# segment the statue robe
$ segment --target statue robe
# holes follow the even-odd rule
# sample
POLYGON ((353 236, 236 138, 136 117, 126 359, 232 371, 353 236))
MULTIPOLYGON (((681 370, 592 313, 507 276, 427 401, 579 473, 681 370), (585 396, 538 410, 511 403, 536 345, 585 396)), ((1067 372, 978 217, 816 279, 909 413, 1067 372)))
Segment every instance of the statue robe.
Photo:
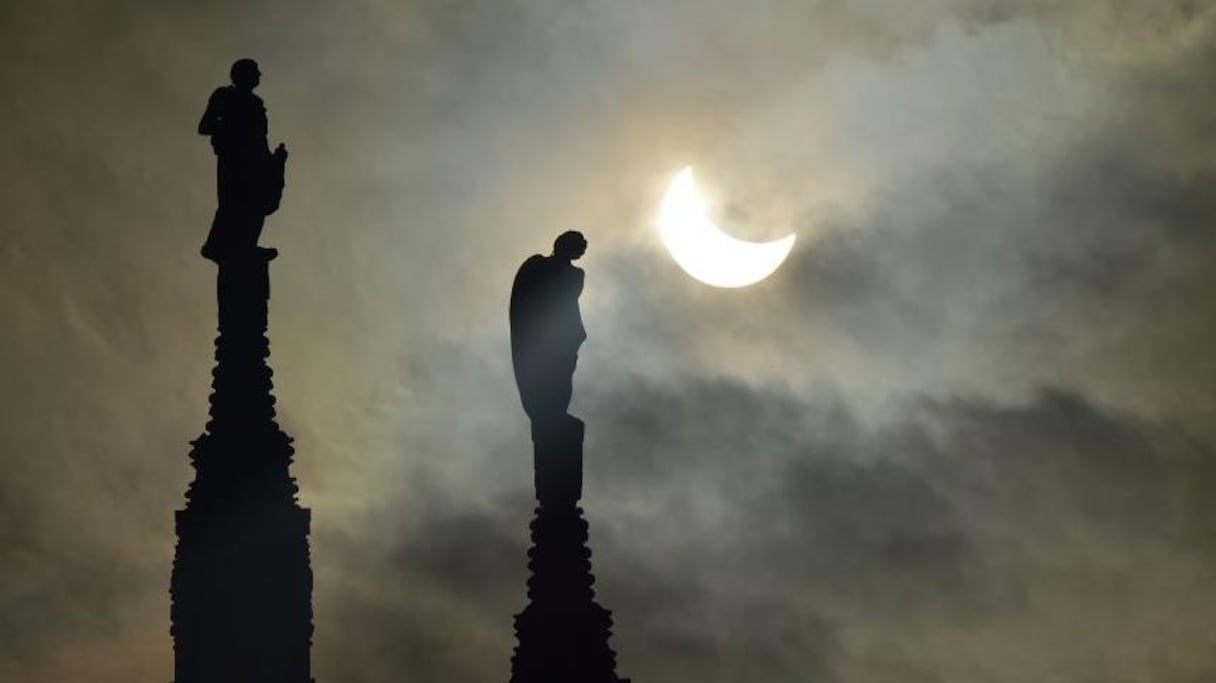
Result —
POLYGON ((572 395, 572 378, 579 348, 586 337, 578 302, 584 283, 584 272, 567 261, 535 254, 525 261, 517 273, 512 287, 509 312, 512 356, 515 375, 524 409, 532 420, 556 419, 566 414, 572 395))
POLYGON ((267 118, 263 100, 252 93, 225 85, 212 94, 199 131, 210 135, 213 148, 217 156, 217 191, 218 207, 203 252, 204 256, 214 259, 240 251, 251 251, 256 246, 266 216, 277 210, 283 189, 285 155, 269 153, 267 139, 267 118))

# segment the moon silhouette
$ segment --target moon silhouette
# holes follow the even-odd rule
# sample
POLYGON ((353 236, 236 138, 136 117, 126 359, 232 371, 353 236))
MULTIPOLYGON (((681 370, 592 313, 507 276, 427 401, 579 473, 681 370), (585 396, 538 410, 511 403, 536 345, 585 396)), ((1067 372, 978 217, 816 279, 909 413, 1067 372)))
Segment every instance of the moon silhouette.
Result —
POLYGON ((733 237, 721 230, 706 217, 704 203, 697 190, 690 167, 685 167, 673 180, 660 208, 659 225, 663 241, 677 264, 692 277, 706 284, 723 288, 737 288, 755 284, 775 272, 791 251, 796 235, 791 234, 773 241, 760 243, 744 241, 733 237))

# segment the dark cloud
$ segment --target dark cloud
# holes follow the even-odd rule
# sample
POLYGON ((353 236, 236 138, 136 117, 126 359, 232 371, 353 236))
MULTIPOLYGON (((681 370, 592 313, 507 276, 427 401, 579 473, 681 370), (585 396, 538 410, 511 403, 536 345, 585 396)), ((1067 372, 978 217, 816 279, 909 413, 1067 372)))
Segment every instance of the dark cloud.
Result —
MULTIPOLYGON (((768 612, 773 619, 800 619, 824 625, 794 649, 821 653, 817 665, 827 670, 854 670, 863 663, 833 647, 836 633, 866 631, 876 622, 909 630, 883 646, 916 648, 920 633, 975 628, 1003 630, 1002 624, 1048 618, 1040 597, 1060 590, 1073 610, 1107 598, 1110 587, 1136 581, 1152 565, 1190 562, 1209 551, 1211 533, 1179 521, 1209 519, 1216 510, 1191 492, 1213 487, 1208 450, 1181 443, 1159 426, 1104 410, 1074 394, 1049 390, 1022 406, 961 399, 923 401, 895 423, 865 429, 840 406, 829 402, 812 407, 787 395, 719 384, 669 391, 638 381, 597 397, 587 415, 609 435, 594 442, 593 461, 604 498, 640 510, 598 538, 611 549, 607 556, 628 555, 626 577, 609 577, 607 585, 620 620, 635 629, 668 628, 665 619, 715 603, 726 620, 737 600, 768 612), (631 584, 678 576, 683 586, 661 591, 678 599, 635 608, 631 584), (759 607, 768 595, 788 596, 782 607, 759 607), (687 596, 689 589, 716 596, 712 602, 687 596), (1074 585, 1076 577, 1094 576, 1092 586, 1074 585), (1062 558, 1068 569, 1051 569, 1052 557, 1062 558), (699 499, 713 502, 709 513, 697 509, 699 499)), ((941 672, 946 681, 954 670, 926 653, 905 658, 909 668, 941 672)), ((996 667, 972 674, 982 680, 1002 680, 996 667)), ((1101 619, 1133 621, 1144 615, 1116 612, 1101 619)), ((1037 654, 1048 659, 1070 655, 1047 646, 1037 654)), ((1205 594, 1193 608, 1202 615, 1212 596, 1205 594)))
MULTIPOLYGON (((1203 621, 1216 595, 1185 580, 1177 585, 1155 568, 1206 562, 1216 537, 1205 520, 1216 518, 1206 491, 1216 484, 1209 449, 1181 439, 1161 425, 1104 409, 1073 393, 1049 390, 1020 405, 972 399, 921 399, 904 406, 896 420, 867 425, 836 397, 811 398, 730 382, 701 382, 670 387, 639 379, 614 386, 588 387, 584 415, 594 430, 588 443, 588 503, 599 599, 614 612, 623 672, 653 680, 731 680, 761 672, 773 680, 797 680, 811 672, 824 680, 889 679, 905 674, 915 680, 950 680, 967 670, 974 680, 1004 681, 1000 660, 970 668, 939 642, 982 632, 1002 641, 1026 639, 1030 629, 1062 629, 1057 640, 1029 646, 1046 667, 1075 658, 1077 643, 1092 641, 1057 622, 1062 613, 1088 614, 1095 635, 1135 621, 1203 621), (1112 603, 1112 590, 1155 596, 1147 604, 1129 596, 1112 603), (1190 591, 1185 606, 1176 602, 1183 587, 1190 591)), ((375 671, 408 668, 421 680, 490 676, 509 655, 509 617, 522 606, 528 500, 518 495, 486 505, 445 495, 380 515, 380 523, 316 542, 343 559, 334 580, 320 582, 323 662, 355 652, 365 680, 377 680, 375 671), (464 652, 470 637, 486 656, 471 663, 464 652)), ((1182 670, 1202 670, 1205 655, 1199 650, 1174 662, 1182 670)), ((1166 634, 1144 633, 1134 649, 1166 647, 1166 634)), ((1098 647, 1087 649, 1093 667, 1123 656, 1098 647)))

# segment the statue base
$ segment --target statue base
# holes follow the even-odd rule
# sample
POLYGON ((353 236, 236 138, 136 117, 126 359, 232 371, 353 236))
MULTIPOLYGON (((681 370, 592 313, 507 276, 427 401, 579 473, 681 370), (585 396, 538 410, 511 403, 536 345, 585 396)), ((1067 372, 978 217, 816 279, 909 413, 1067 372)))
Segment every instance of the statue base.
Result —
POLYGON ((564 414, 561 418, 550 421, 535 421, 532 425, 532 438, 534 445, 534 484, 537 498, 540 503, 573 505, 581 498, 584 430, 584 423, 576 417, 564 414))
POLYGON ((627 683, 615 675, 616 655, 609 645, 612 623, 611 612, 595 602, 587 523, 577 502, 581 496, 584 424, 568 414, 562 419, 533 426, 536 492, 539 503, 530 527, 533 545, 528 553, 531 576, 528 581, 529 605, 514 618, 518 645, 512 658, 511 683, 627 683))

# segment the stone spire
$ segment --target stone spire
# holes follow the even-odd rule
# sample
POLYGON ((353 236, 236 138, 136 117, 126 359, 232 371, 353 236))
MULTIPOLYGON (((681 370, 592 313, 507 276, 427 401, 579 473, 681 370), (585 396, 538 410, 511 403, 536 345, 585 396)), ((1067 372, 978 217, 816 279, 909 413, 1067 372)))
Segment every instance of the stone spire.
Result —
POLYGON ((220 262, 218 280, 219 325, 210 402, 210 419, 203 434, 193 442, 190 457, 196 476, 186 492, 186 507, 176 512, 177 544, 171 582, 171 631, 174 642, 176 683, 310 683, 310 648, 313 629, 311 600, 312 582, 308 541, 310 515, 296 503, 297 486, 289 471, 293 451, 290 437, 276 425, 266 328, 269 293, 268 269, 273 250, 256 249, 220 262))
POLYGON ((619 683, 616 673, 616 655, 609 645, 612 623, 611 612, 596 603, 586 520, 577 504, 581 496, 583 423, 570 416, 560 424, 538 428, 535 422, 533 428, 535 479, 538 503, 530 528, 533 545, 529 551, 528 606, 514 618, 518 644, 512 659, 511 683, 549 683, 566 681, 584 683, 619 683))
POLYGON ((569 231, 558 236, 551 256, 534 255, 525 261, 517 273, 511 290, 510 313, 512 360, 522 405, 531 421, 534 450, 534 482, 538 504, 531 526, 532 547, 529 551, 528 606, 514 618, 517 643, 512 661, 511 683, 618 683, 615 654, 609 646, 612 624, 611 613, 596 603, 588 539, 588 526, 578 502, 581 497, 584 423, 568 413, 578 349, 586 337, 578 304, 584 281, 583 271, 571 264, 586 251, 587 243, 581 232, 569 231))
POLYGON ((267 119, 262 100, 253 93, 262 76, 256 61, 240 58, 230 68, 232 84, 214 90, 197 130, 210 138, 217 157, 217 209, 202 255, 218 264, 217 291, 219 327, 210 400, 210 419, 189 455, 196 476, 186 492, 186 507, 176 513, 177 542, 171 580, 171 627, 175 657, 175 683, 311 683, 312 587, 308 540, 311 515, 296 502, 297 486, 289 471, 293 451, 290 437, 276 424, 267 327, 269 296, 269 263, 278 252, 256 246, 265 218, 279 208, 287 151, 281 143, 272 154, 267 146, 267 119))
POLYGON ((186 493, 186 507, 177 512, 178 540, 170 587, 175 683, 310 683, 310 650, 313 634, 313 572, 309 567, 309 511, 297 504, 295 481, 287 470, 292 461, 292 440, 275 422, 275 398, 271 393, 270 342, 265 337, 272 249, 257 249, 246 259, 227 259, 219 268, 219 336, 215 341, 215 368, 207 430, 194 441, 190 457, 196 476, 186 493))

